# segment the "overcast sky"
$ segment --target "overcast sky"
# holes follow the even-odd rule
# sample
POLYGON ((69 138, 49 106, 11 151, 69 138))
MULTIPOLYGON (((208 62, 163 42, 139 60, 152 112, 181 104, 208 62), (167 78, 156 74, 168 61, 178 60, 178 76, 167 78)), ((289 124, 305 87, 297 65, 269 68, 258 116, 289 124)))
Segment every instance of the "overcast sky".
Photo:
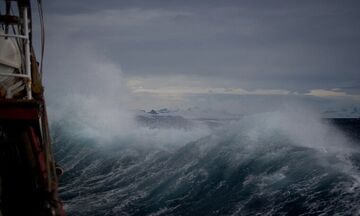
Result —
POLYGON ((108 0, 104 1, 92 0, 44 1, 47 31, 47 74, 45 80, 50 94, 59 90, 56 85, 62 82, 70 89, 77 92, 79 87, 94 88, 94 84, 84 78, 95 66, 83 66, 89 61, 106 66, 93 73, 105 73, 106 68, 120 73, 128 95, 135 107, 157 106, 156 104, 175 106, 197 96, 204 100, 215 97, 231 100, 238 100, 236 96, 303 98, 317 97, 323 99, 359 102, 360 98, 360 1, 356 0, 271 0, 147 0, 108 0))

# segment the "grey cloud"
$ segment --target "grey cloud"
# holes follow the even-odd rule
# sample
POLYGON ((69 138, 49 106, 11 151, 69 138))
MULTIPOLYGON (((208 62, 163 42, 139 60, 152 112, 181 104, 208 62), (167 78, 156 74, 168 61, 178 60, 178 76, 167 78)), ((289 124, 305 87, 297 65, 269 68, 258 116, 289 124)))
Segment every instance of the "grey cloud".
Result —
POLYGON ((220 79, 228 80, 230 86, 249 88, 271 88, 303 91, 314 88, 334 88, 344 86, 353 86, 360 82, 359 70, 360 66, 360 17, 359 13, 360 5, 358 1, 267 1, 178 1, 146 0, 118 1, 113 0, 105 1, 73 1, 67 0, 47 2, 50 43, 57 43, 50 39, 61 31, 68 43, 88 42, 104 52, 112 61, 122 66, 125 76, 171 76, 180 75, 201 77, 210 83, 220 79))

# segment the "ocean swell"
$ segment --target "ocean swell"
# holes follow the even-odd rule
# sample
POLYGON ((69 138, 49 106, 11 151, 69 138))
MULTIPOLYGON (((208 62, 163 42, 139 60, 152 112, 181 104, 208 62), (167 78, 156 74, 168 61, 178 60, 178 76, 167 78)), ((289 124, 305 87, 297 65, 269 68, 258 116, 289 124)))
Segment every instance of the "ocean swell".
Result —
POLYGON ((295 114, 291 112, 276 112, 245 117, 240 120, 212 129, 197 128, 189 130, 181 129, 164 129, 139 127, 127 136, 119 135, 109 140, 78 133, 79 129, 65 120, 53 122, 52 126, 57 162, 65 168, 65 174, 61 177, 60 194, 64 202, 68 215, 355 215, 359 214, 360 199, 359 150, 357 142, 344 135, 331 125, 311 115, 295 114))

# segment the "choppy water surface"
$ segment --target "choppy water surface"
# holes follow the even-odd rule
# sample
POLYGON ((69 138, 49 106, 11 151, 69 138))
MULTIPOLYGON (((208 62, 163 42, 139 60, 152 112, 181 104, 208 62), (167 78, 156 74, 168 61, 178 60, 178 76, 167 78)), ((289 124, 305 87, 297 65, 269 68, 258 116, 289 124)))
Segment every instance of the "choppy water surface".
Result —
POLYGON ((148 129, 139 127, 137 131, 132 131, 129 136, 115 136, 110 139, 89 136, 79 132, 79 127, 65 121, 54 123, 52 128, 55 142, 56 158, 66 171, 61 178, 60 194, 64 202, 68 215, 360 215, 360 154, 359 143, 340 132, 328 123, 316 120, 287 118, 276 114, 246 117, 241 120, 211 129, 148 129))

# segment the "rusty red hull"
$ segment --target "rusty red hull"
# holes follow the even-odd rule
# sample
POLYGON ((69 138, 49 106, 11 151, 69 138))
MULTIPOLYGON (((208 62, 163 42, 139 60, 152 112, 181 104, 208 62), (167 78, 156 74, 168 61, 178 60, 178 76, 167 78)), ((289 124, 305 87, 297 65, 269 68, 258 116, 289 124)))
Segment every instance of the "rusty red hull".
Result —
POLYGON ((45 106, 42 101, 28 100, 0 100, 0 173, 1 187, 0 193, 2 204, 0 210, 2 215, 65 215, 62 205, 58 198, 57 190, 58 184, 55 168, 55 163, 51 151, 51 145, 48 130, 45 106))

